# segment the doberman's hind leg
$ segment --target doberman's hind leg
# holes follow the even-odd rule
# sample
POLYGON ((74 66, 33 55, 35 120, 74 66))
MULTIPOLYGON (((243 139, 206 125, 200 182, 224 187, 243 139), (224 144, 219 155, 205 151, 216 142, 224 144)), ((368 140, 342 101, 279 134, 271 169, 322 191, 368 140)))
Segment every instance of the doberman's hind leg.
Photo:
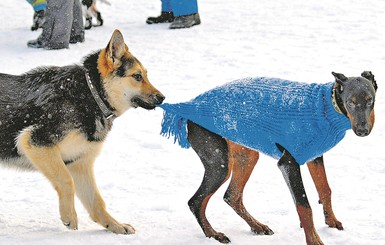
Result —
POLYGON ((312 161, 307 163, 308 168, 319 195, 319 201, 323 206, 324 214, 325 218, 325 222, 329 227, 336 228, 339 230, 343 230, 342 222, 338 221, 334 214, 332 207, 331 200, 331 190, 328 183, 326 175, 325 167, 324 166, 323 157, 321 156, 312 161))
POLYGON ((232 176, 231 181, 227 190, 225 194, 224 199, 235 211, 238 215, 248 223, 251 228, 253 232, 259 235, 271 235, 275 233, 267 226, 261 223, 250 215, 246 209, 243 203, 243 191, 246 184, 259 158, 259 154, 258 152, 234 143, 229 141, 228 141, 229 157, 229 161, 233 166, 232 176))
POLYGON ((278 163, 278 166, 282 173, 291 193, 300 219, 301 225, 304 230, 306 238, 307 245, 319 245, 323 244, 318 234, 315 229, 312 214, 312 210, 308 201, 305 190, 303 184, 299 165, 289 152, 287 152, 281 145, 277 145, 283 154, 278 163))
POLYGON ((231 170, 228 159, 228 148, 226 140, 220 136, 209 131, 190 121, 188 123, 188 139, 192 147, 196 152, 200 158, 204 166, 205 170, 203 180, 200 186, 188 203, 190 209, 196 218, 204 233, 208 238, 212 237, 222 243, 229 243, 230 239, 222 233, 215 231, 207 219, 205 213, 207 205, 211 197, 218 189, 229 177, 231 170))

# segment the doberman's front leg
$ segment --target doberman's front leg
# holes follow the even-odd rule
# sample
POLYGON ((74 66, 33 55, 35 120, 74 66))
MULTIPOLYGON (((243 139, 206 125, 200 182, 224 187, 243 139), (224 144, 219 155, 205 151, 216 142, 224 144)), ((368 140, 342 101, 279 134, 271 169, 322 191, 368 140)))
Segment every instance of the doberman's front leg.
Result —
POLYGON ((321 156, 312 161, 308 162, 307 165, 319 195, 319 201, 323 206, 324 214, 325 218, 325 222, 329 227, 336 228, 339 230, 343 230, 342 222, 338 221, 334 214, 332 207, 331 200, 331 190, 328 183, 324 166, 323 157, 321 156))
POLYGON ((308 201, 301 177, 300 167, 296 161, 291 155, 291 154, 281 147, 278 148, 282 148, 283 155, 282 156, 278 163, 278 166, 281 171, 293 197, 296 206, 300 221, 305 233, 307 245, 319 245, 323 244, 315 229, 312 214, 312 210, 308 201))

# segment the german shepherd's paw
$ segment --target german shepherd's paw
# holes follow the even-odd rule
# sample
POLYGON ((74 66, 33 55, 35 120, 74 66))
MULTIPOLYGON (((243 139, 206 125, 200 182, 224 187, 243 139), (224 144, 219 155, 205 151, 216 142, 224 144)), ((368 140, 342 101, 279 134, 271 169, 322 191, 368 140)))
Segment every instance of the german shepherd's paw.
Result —
POLYGON ((76 213, 71 215, 70 216, 72 217, 66 216, 62 216, 61 219, 63 223, 68 229, 73 230, 78 230, 78 221, 76 213))
POLYGON ((115 222, 110 223, 112 224, 107 224, 105 228, 112 232, 118 234, 134 234, 135 232, 135 230, 131 225, 127 224, 123 224, 115 222))

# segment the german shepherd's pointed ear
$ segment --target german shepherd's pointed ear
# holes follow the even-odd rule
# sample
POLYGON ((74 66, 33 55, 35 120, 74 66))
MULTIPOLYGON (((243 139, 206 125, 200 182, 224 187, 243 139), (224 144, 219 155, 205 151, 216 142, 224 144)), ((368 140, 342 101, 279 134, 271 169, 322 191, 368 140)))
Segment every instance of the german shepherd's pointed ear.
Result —
POLYGON ((338 73, 332 72, 332 74, 335 78, 336 83, 339 85, 340 92, 344 91, 343 90, 343 86, 345 85, 345 83, 348 79, 344 74, 340 73, 338 73))
POLYGON ((375 81, 374 76, 371 71, 365 71, 361 73, 361 76, 367 79, 372 82, 373 86, 375 90, 376 92, 378 87, 376 81, 376 79, 375 81))
POLYGON ((123 36, 120 31, 116 29, 113 33, 111 38, 108 44, 106 49, 107 51, 107 57, 111 59, 113 64, 115 65, 119 65, 121 59, 124 54, 128 49, 127 45, 125 44, 123 36))

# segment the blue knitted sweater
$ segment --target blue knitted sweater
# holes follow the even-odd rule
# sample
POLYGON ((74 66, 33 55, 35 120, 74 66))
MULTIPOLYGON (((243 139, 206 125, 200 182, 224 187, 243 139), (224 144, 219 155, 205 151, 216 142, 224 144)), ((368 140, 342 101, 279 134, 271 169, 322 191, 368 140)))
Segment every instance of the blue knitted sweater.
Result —
POLYGON ((161 134, 167 136, 173 135, 182 147, 188 148, 190 146, 187 138, 187 121, 189 120, 217 134, 234 142, 259 151, 276 159, 280 158, 282 154, 277 147, 277 143, 284 147, 296 160, 300 165, 321 155, 336 145, 345 135, 346 130, 351 129, 351 123, 345 115, 338 113, 332 105, 331 97, 334 83, 320 84, 310 84, 294 82, 275 78, 261 78, 248 78, 235 81, 213 89, 202 94, 189 102, 174 104, 163 104, 159 106, 164 109, 164 115, 161 134))

